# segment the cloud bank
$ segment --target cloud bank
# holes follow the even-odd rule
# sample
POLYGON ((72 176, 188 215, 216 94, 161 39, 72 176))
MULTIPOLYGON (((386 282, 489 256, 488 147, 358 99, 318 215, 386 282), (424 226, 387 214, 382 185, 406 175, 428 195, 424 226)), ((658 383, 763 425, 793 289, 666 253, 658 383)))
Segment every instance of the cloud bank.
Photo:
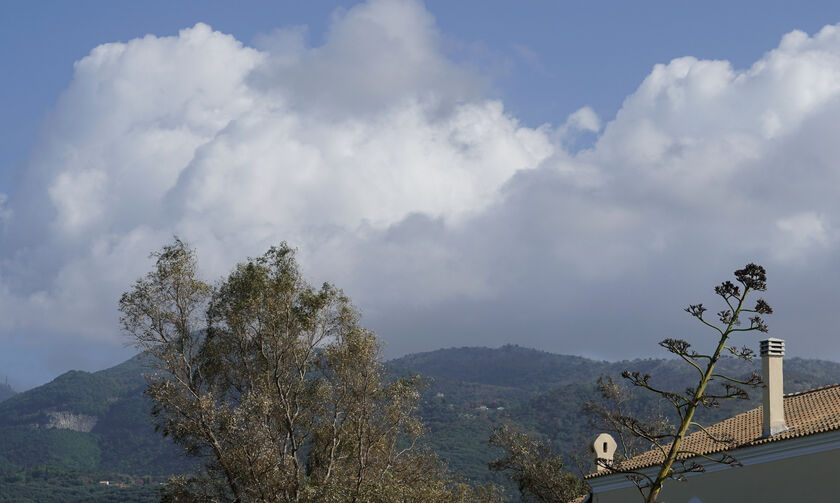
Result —
POLYGON ((553 125, 525 126, 485 93, 486 80, 445 55, 434 19, 418 1, 375 0, 335 14, 322 46, 308 46, 303 28, 282 28, 259 39, 252 48, 201 23, 170 37, 153 36, 99 46, 76 64, 73 78, 55 107, 13 193, 0 198, 0 340, 5 348, 0 367, 36 382, 70 367, 99 368, 131 353, 118 329, 116 303, 120 293, 152 266, 147 255, 177 234, 195 246, 208 279, 227 273, 235 262, 284 240, 299 248, 302 265, 315 281, 329 280, 344 288, 364 310, 366 323, 385 339, 390 355, 451 345, 518 343, 554 351, 617 359, 656 354, 655 341, 676 333, 696 338, 702 334, 680 310, 687 302, 711 301, 711 287, 747 261, 760 261, 769 269, 773 335, 788 339, 791 353, 840 359, 833 295, 838 277, 837 238, 840 143, 835 138, 840 118, 840 27, 828 26, 813 36, 794 31, 747 69, 735 69, 727 62, 681 58, 656 66, 607 123, 586 106, 553 125))

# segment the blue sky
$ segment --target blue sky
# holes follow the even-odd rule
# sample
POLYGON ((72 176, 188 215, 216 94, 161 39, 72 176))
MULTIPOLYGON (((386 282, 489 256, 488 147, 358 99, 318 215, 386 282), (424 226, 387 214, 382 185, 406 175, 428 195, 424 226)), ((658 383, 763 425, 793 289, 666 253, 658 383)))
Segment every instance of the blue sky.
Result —
POLYGON ((0 83, 0 338, 0 371, 22 387, 38 384, 70 368, 98 369, 131 355, 116 322, 115 299, 149 264, 147 255, 176 233, 196 245, 207 277, 219 277, 237 261, 285 238, 298 248, 305 268, 314 280, 331 280, 345 288, 363 309, 367 323, 385 339, 389 356, 450 345, 495 345, 511 342, 553 351, 613 359, 657 354, 655 342, 677 330, 701 338, 679 311, 749 259, 767 264, 778 332, 794 355, 840 359, 840 346, 833 340, 836 312, 830 301, 838 274, 838 208, 834 108, 840 94, 840 43, 831 26, 840 21, 840 6, 833 2, 709 2, 689 5, 670 2, 465 2, 380 0, 369 2, 4 2, 0 7, 0 44, 5 77, 0 83))

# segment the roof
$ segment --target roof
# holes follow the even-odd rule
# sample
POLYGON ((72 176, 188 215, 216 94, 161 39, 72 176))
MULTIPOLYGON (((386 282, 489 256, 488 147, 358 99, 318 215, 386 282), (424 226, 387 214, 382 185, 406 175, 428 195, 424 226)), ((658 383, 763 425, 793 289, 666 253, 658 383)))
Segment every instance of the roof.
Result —
MULTIPOLYGON (((713 454, 736 448, 748 447, 840 429, 840 383, 810 390, 785 395, 783 400, 786 426, 790 429, 770 437, 762 437, 762 427, 763 413, 761 406, 705 428, 715 437, 731 439, 733 442, 717 442, 701 431, 695 432, 684 438, 681 448, 693 451, 701 455, 713 454)), ((636 470, 656 465, 662 462, 664 458, 659 450, 651 450, 621 464, 621 470, 636 470)), ((606 470, 601 472, 587 475, 587 479, 608 475, 615 473, 606 470)), ((683 455, 677 459, 690 459, 691 455, 683 455)))

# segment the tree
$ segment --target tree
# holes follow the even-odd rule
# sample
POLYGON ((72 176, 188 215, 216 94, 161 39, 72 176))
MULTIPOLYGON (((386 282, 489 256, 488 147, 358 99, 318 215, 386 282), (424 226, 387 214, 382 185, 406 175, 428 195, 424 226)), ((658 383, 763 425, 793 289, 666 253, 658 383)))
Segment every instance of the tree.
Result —
MULTIPOLYGON (((583 405, 583 412, 589 416, 589 426, 591 430, 610 433, 614 435, 617 442, 617 448, 613 461, 613 465, 617 465, 624 461, 642 453, 650 447, 650 443, 643 438, 632 434, 624 425, 624 418, 628 417, 633 413, 632 406, 635 398, 630 389, 622 385, 611 376, 604 375, 598 379, 596 387, 601 399, 590 400, 583 405)), ((636 407, 637 417, 652 431, 663 432, 673 427, 661 410, 653 409, 645 410, 642 417, 638 415, 638 407, 636 407)))
POLYGON ((523 501, 541 503, 566 503, 586 493, 587 487, 584 481, 565 470, 562 457, 553 451, 549 442, 537 440, 525 433, 514 431, 506 426, 495 430, 490 438, 490 444, 503 450, 503 456, 490 463, 489 468, 493 471, 503 472, 516 483, 523 501))
MULTIPOLYGON (((734 273, 738 285, 726 280, 714 290, 727 307, 717 313, 719 325, 707 320, 703 314, 708 310, 701 304, 691 305, 685 310, 717 334, 717 344, 712 354, 702 354, 692 349, 688 341, 670 338, 660 341, 660 346, 678 356, 698 372, 697 384, 684 391, 669 391, 654 386, 651 375, 638 372, 624 371, 622 376, 635 386, 655 394, 674 411, 674 422, 659 410, 647 410, 641 415, 631 412, 629 391, 607 375, 599 379, 597 387, 601 399, 588 402, 583 411, 591 416, 593 427, 615 433, 622 449, 613 461, 597 460, 598 465, 614 473, 625 473, 635 484, 646 503, 656 502, 666 480, 683 480, 686 473, 704 471, 703 466, 690 458, 697 453, 681 448, 682 440, 695 431, 703 432, 713 441, 729 447, 733 439, 716 437, 693 419, 698 407, 717 407, 723 399, 749 399, 747 390, 760 384, 761 378, 755 372, 743 379, 716 373, 715 366, 722 357, 729 355, 750 361, 755 353, 746 346, 738 348, 729 342, 735 333, 759 331, 767 333, 768 327, 761 315, 772 314, 772 308, 760 297, 751 310, 746 303, 750 292, 766 290, 766 273, 763 267, 751 263, 734 273), (622 462, 644 450, 657 449, 663 458, 653 478, 640 471, 622 469, 622 462), (748 318, 749 326, 742 327, 743 316, 748 318)), ((553 453, 549 445, 526 435, 503 428, 493 433, 491 444, 504 449, 503 457, 490 464, 492 470, 506 472, 518 485, 524 499, 544 503, 571 500, 586 484, 564 470, 561 458, 553 453)), ((707 460, 735 466, 740 465, 735 458, 724 451, 716 457, 702 456, 707 460)))
MULTIPOLYGON (((697 453, 684 449, 681 441, 694 430, 704 432, 712 441, 727 445, 732 444, 732 439, 715 437, 693 419, 698 407, 716 407, 722 399, 749 399, 747 388, 756 387, 762 380, 755 372, 744 380, 716 373, 715 366, 724 355, 729 354, 749 361, 755 353, 746 346, 738 348, 730 343, 730 339, 735 333, 758 331, 767 333, 768 327, 761 315, 772 314, 772 308, 760 297, 752 309, 746 307, 747 298, 752 291, 766 291, 766 273, 764 267, 751 263, 733 273, 739 286, 727 280, 715 288, 715 292, 723 301, 725 307, 717 313, 717 324, 704 317, 707 310, 702 304, 690 305, 685 311, 717 334, 717 345, 711 354, 697 353, 686 340, 667 338, 659 345, 679 357, 698 372, 697 384, 684 391, 665 390, 654 385, 649 374, 627 371, 622 374, 632 385, 656 394, 675 411, 674 427, 658 419, 654 421, 643 420, 620 409, 602 410, 599 414, 605 422, 646 443, 651 448, 659 451, 663 459, 652 478, 641 471, 623 470, 620 462, 609 463, 599 459, 599 464, 614 472, 625 473, 636 485, 646 503, 655 503, 667 479, 683 480, 686 473, 704 471, 703 466, 692 459, 697 453), (748 317, 749 326, 742 326, 744 316, 748 317)), ((707 460, 735 466, 740 463, 725 451, 716 457, 704 456, 707 460)))
POLYGON ((419 388, 416 378, 387 379, 380 358, 380 344, 374 334, 360 326, 360 315, 345 295, 329 283, 316 290, 302 276, 292 250, 284 244, 239 265, 215 288, 197 278, 195 253, 179 239, 153 255, 157 266, 120 298, 121 324, 137 345, 152 357, 156 370, 150 377, 146 393, 151 399, 156 427, 184 448, 187 454, 203 460, 203 467, 197 474, 172 478, 164 490, 165 501, 250 502, 445 502, 494 501, 499 498, 493 487, 474 488, 451 475, 434 455, 416 447, 423 428, 415 414, 419 388))

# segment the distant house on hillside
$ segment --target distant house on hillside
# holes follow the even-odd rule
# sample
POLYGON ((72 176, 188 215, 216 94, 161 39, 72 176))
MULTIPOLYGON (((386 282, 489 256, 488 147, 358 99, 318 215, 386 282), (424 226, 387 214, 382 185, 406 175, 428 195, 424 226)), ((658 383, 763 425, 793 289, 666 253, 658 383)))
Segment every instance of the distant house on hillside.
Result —
MULTIPOLYGON (((728 438, 734 441, 727 445, 714 441, 702 432, 695 432, 684 439, 685 448, 698 454, 685 460, 700 463, 707 471, 686 474, 686 481, 666 481, 661 499, 669 503, 732 503, 757 502, 840 501, 840 384, 784 395, 782 389, 782 363, 785 343, 779 339, 769 339, 761 343, 762 378, 765 383, 762 406, 725 420, 707 428, 716 438, 728 438), (712 457, 725 451, 735 457, 743 466, 733 467, 707 460, 704 456, 712 457)), ((592 493, 579 501, 589 503, 623 503, 641 501, 638 490, 625 475, 604 469, 586 477, 592 493)), ((663 458, 659 451, 650 451, 622 463, 621 469, 641 471, 653 477, 658 464, 663 458)), ((612 451, 599 457, 611 459, 612 451)), ((610 446, 599 444, 596 449, 610 446)))

